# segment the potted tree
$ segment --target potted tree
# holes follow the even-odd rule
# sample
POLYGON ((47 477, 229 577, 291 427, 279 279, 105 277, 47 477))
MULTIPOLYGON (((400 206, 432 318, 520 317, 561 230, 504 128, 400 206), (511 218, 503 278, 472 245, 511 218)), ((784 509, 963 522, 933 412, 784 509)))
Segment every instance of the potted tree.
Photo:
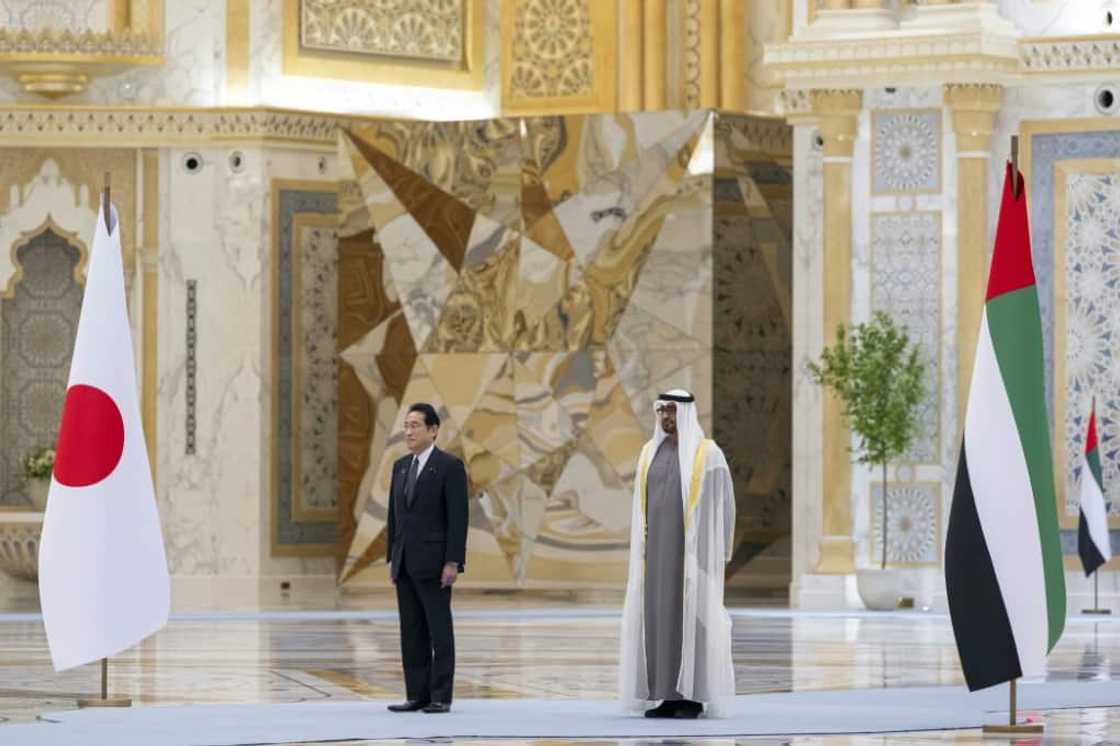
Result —
POLYGON ((905 328, 897 326, 886 313, 876 312, 870 322, 847 328, 842 324, 837 327, 835 344, 824 349, 818 361, 809 363, 808 370, 814 381, 832 390, 842 403, 844 415, 858 440, 852 451, 855 462, 882 468, 882 551, 879 570, 858 570, 857 581, 861 597, 869 608, 895 608, 902 591, 902 578, 896 573, 887 570, 888 525, 887 463, 907 451, 913 442, 917 428, 917 408, 924 394, 923 371, 917 346, 911 343, 905 328))
POLYGON ((23 459, 23 470, 27 486, 29 499, 36 510, 44 511, 46 506, 48 492, 55 459, 55 449, 40 447, 29 452, 23 459))

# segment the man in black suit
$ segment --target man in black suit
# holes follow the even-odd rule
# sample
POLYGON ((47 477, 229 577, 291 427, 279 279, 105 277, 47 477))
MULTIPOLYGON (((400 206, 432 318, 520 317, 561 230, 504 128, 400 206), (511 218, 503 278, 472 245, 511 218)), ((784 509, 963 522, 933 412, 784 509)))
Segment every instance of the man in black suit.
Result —
POLYGON ((449 712, 452 699, 454 664, 454 643, 450 593, 459 573, 464 571, 468 516, 467 476, 461 460, 434 447, 441 420, 430 403, 412 404, 405 418, 405 441, 411 453, 395 462, 392 473, 387 528, 388 540, 387 557, 397 594, 407 701, 388 707, 393 712, 423 711, 429 713, 449 712))

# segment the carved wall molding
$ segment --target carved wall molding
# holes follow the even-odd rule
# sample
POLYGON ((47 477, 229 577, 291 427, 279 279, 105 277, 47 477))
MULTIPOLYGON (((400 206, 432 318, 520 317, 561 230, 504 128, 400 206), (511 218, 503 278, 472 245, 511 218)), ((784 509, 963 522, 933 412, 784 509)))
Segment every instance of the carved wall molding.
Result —
POLYGON ((463 0, 356 0, 342 4, 331 0, 300 0, 300 42, 303 48, 351 54, 428 61, 459 66, 464 65, 466 10, 463 0))
POLYGON ((334 151, 338 129, 366 125, 377 119, 263 108, 206 108, 188 109, 166 108, 125 109, 106 107, 13 106, 0 108, 0 136, 7 145, 38 145, 157 146, 236 141, 256 141, 334 151))
POLYGON ((1052 85, 1054 79, 1088 81, 1111 78, 1120 64, 1120 35, 1041 38, 1017 38, 987 31, 948 31, 925 34, 885 34, 843 39, 820 38, 798 39, 765 47, 765 62, 779 83, 790 89, 847 87, 857 83, 861 86, 986 83, 1004 85, 1052 85))
POLYGON ((62 6, 46 9, 46 15, 37 20, 45 24, 37 28, 0 27, 0 71, 17 80, 25 91, 53 98, 84 91, 93 78, 117 74, 133 67, 159 65, 164 62, 164 0, 120 0, 110 9, 106 30, 50 25, 74 23, 76 19, 62 6))

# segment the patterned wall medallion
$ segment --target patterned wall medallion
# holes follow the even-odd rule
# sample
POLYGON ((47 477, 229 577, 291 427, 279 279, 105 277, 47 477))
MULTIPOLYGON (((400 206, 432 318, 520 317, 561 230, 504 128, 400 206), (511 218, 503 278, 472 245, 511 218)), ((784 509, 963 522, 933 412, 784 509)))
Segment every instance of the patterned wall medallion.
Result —
POLYGON ((12 296, 0 302, 0 391, 2 395, 2 417, 0 425, 4 447, 0 465, 0 504, 28 505, 21 461, 28 451, 38 447, 55 447, 83 292, 82 288, 74 279, 74 270, 80 259, 80 252, 48 229, 17 249, 16 258, 24 273, 12 296))
POLYGON ((926 373, 924 379, 925 395, 919 407, 917 438, 903 460, 919 463, 938 463, 938 445, 940 441, 940 402, 941 252, 941 214, 937 212, 904 212, 871 215, 872 254, 871 261, 871 306, 873 311, 884 311, 896 322, 905 326, 912 341, 918 345, 926 373))
POLYGON ((936 110, 873 111, 871 120, 872 132, 872 194, 886 194, 904 192, 938 192, 941 188, 941 110, 936 110))
POLYGON ((461 0, 352 0, 342 3, 331 0, 300 0, 300 41, 305 48, 346 53, 434 61, 457 64, 463 63, 465 10, 461 0))
POLYGON ((1066 516, 1076 516, 1078 512, 1079 481, 1089 409, 1096 399, 1102 475, 1106 498, 1111 504, 1111 515, 1120 512, 1120 357, 1116 349, 1120 341, 1120 235, 1120 173, 1119 169, 1109 173, 1070 173, 1066 179, 1064 267, 1066 294, 1064 339, 1065 343, 1064 420, 1062 426, 1065 469, 1060 478, 1064 485, 1066 516))
MULTIPOLYGON (((936 483, 888 483, 887 528, 887 563, 895 565, 938 565, 940 561, 940 536, 939 519, 940 485, 936 483)), ((871 559, 876 562, 880 561, 883 544, 883 517, 882 483, 878 481, 872 484, 870 489, 872 530, 871 559)))
POLYGON ((540 113, 570 110, 603 110, 614 103, 616 71, 614 64, 614 52, 617 47, 614 4, 582 0, 508 0, 502 3, 502 110, 511 113, 540 113))
MULTIPOLYGON (((489 200, 463 201, 468 194, 502 194, 510 183, 500 170, 489 171, 467 192, 455 177, 437 182, 424 169, 463 124, 437 124, 420 141, 389 123, 354 133, 343 142, 342 159, 354 172, 343 188, 341 253, 348 267, 367 269, 363 277, 340 276, 340 493, 354 495, 352 532, 341 580, 359 582, 384 556, 384 525, 391 464, 403 454, 403 404, 432 401, 444 420, 438 443, 467 462, 472 502, 468 563, 473 580, 491 584, 617 585, 625 578, 632 488, 637 453, 652 428, 652 399, 659 390, 680 385, 697 391, 706 425, 712 408, 712 175, 714 129, 712 115, 670 113, 525 119, 512 133, 518 145, 517 213, 496 219, 489 200)), ((763 224, 772 222, 762 196, 768 187, 754 190, 742 211, 755 208, 763 224)), ((510 133, 474 128, 495 133, 494 150, 507 149, 510 133)))

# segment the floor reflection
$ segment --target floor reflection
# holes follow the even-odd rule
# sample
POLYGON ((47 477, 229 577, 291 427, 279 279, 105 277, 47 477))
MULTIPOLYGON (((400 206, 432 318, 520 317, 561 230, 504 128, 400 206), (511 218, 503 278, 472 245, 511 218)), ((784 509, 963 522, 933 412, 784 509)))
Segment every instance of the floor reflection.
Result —
MULTIPOLYGON (((132 697, 137 706, 200 703, 332 701, 399 698, 401 691, 397 624, 390 599, 371 599, 364 612, 356 602, 346 612, 199 614, 176 617, 167 628, 137 648, 111 661, 111 691, 132 697)), ((770 609, 735 609, 732 644, 739 694, 779 691, 943 685, 962 685, 948 617, 920 612, 886 614, 813 614, 770 609)), ((618 607, 608 603, 573 606, 560 598, 518 603, 467 594, 457 603, 457 698, 612 698, 616 691, 618 607)), ((0 643, 5 663, 0 669, 0 720, 29 722, 45 712, 73 708, 75 699, 93 692, 99 683, 96 664, 56 675, 51 669, 41 622, 33 616, 0 615, 0 643)), ((1115 680, 1120 659, 1120 620, 1073 617, 1048 662, 1047 680, 1115 680)), ((1048 726, 1045 738, 1019 743, 1120 742, 1120 709, 1081 709, 1040 714, 1048 726)), ((755 741, 749 743, 836 744, 986 742, 977 731, 755 741)))

